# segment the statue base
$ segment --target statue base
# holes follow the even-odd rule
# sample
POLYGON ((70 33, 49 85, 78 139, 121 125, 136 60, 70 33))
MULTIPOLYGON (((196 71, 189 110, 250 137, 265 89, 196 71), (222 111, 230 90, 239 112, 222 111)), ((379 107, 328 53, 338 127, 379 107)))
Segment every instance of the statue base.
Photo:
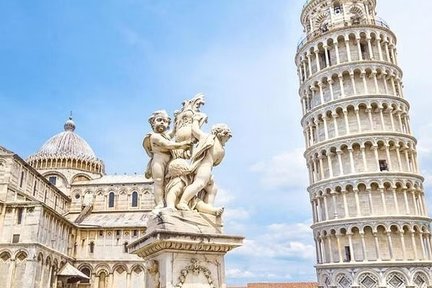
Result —
POLYGON ((221 218, 193 211, 175 211, 163 209, 157 213, 153 213, 148 222, 146 235, 128 246, 130 253, 135 254, 146 260, 146 288, 219 288, 225 288, 225 278, 224 255, 229 251, 242 245, 243 237, 226 235, 222 231, 221 218))

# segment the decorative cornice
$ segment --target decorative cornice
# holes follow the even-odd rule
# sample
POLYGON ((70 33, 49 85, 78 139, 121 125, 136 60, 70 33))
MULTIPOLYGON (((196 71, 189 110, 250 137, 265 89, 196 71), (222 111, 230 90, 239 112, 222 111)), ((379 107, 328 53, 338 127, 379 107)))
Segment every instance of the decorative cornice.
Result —
POLYGON ((144 259, 159 252, 164 250, 188 252, 189 253, 200 253, 198 252, 211 253, 224 254, 233 249, 242 245, 244 237, 238 236, 219 235, 213 234, 183 233, 179 232, 155 230, 142 238, 130 244, 128 247, 130 253, 136 254, 144 259))

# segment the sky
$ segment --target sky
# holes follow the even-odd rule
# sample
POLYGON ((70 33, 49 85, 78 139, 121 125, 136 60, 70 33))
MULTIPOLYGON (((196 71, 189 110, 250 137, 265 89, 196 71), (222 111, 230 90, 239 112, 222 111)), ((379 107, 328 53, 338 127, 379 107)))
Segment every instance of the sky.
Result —
MULTIPOLYGON (((226 234, 246 236, 243 247, 231 251, 226 257, 226 277, 228 283, 315 281, 315 254, 311 229, 311 210, 306 189, 308 185, 307 174, 303 157, 304 139, 300 123, 301 109, 298 93, 298 81, 294 59, 297 44, 304 34, 298 19, 304 2, 297 0, 146 0, 98 1, 94 0, 36 1, 0 1, 0 109, 0 144, 25 158, 37 151, 47 139, 63 130, 63 125, 72 110, 77 133, 89 143, 98 157, 104 161, 108 174, 143 173, 148 159, 141 145, 143 136, 151 130, 147 120, 154 110, 165 109, 172 115, 182 102, 200 92, 205 94, 206 103, 202 110, 209 116, 209 123, 203 129, 209 131, 212 125, 220 122, 227 123, 233 131, 233 138, 227 143, 225 160, 213 171, 220 190, 216 202, 226 207, 224 217, 226 234)), ((398 60, 404 72, 404 95, 412 105, 410 113, 412 128, 419 141, 418 148, 422 173, 425 177, 429 208, 432 207, 432 123, 429 110, 432 104, 430 93, 431 44, 430 31, 432 27, 432 2, 424 0, 378 0, 378 13, 398 36, 398 60)))

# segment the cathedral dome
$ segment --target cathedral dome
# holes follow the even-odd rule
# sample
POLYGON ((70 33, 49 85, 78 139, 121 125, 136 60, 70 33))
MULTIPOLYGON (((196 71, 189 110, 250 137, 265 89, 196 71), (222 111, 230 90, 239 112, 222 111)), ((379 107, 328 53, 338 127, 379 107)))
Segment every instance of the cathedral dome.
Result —
POLYGON ((28 162, 37 169, 42 169, 61 168, 82 170, 94 173, 99 173, 103 171, 103 162, 97 158, 93 150, 87 142, 77 134, 75 132, 76 125, 75 124, 71 117, 64 123, 64 131, 55 135, 45 142, 37 153, 29 157, 28 162))
POLYGON ((50 138, 41 148, 34 156, 47 157, 72 157, 80 159, 97 160, 97 158, 94 152, 87 142, 77 134, 74 132, 75 128, 75 124, 70 117, 66 122, 64 126, 65 131, 62 132, 50 138))

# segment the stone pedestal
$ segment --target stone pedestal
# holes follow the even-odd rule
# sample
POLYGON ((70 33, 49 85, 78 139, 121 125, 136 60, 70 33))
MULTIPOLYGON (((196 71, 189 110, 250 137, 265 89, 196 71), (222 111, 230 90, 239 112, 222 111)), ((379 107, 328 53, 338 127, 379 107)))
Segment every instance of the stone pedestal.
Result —
POLYGON ((175 287, 192 288, 225 288, 224 255, 231 250, 242 245, 243 237, 223 235, 220 217, 216 217, 194 211, 172 211, 167 209, 153 214, 148 223, 147 232, 145 236, 129 245, 129 252, 137 255, 146 260, 146 288, 171 288, 175 287))

